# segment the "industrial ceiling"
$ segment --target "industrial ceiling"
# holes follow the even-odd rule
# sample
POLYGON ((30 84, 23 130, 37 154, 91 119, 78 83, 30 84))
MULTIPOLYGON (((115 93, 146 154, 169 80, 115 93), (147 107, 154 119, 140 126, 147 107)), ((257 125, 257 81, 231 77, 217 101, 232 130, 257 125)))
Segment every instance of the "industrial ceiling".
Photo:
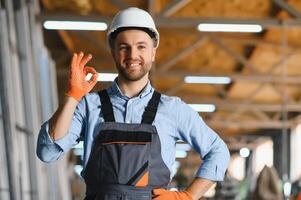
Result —
MULTIPOLYGON (((53 19, 101 21, 109 23, 113 16, 120 10, 127 7, 134 6, 150 11, 156 22, 160 33, 160 44, 150 78, 157 90, 166 94, 178 96, 188 103, 211 103, 216 105, 216 111, 212 113, 200 113, 206 122, 224 138, 234 135, 241 135, 253 133, 263 129, 283 129, 296 123, 301 110, 301 69, 301 0, 253 0, 249 1, 241 0, 152 0, 145 1, 139 0, 59 0, 41 0, 42 9, 39 17, 41 21, 53 19), (263 26, 264 31, 260 33, 232 33, 198 32, 197 25, 201 23, 224 23, 259 24, 263 26), (189 84, 184 82, 184 77, 188 75, 213 76, 229 76, 232 80, 231 84, 225 85, 199 84, 189 84)), ((90 64, 99 72, 116 72, 106 41, 106 32, 94 31, 45 31, 45 40, 57 65, 57 72, 61 98, 67 85, 68 66, 72 53, 82 51, 93 54, 93 58, 90 64)), ((99 83, 95 90, 109 86, 109 83, 99 83)))

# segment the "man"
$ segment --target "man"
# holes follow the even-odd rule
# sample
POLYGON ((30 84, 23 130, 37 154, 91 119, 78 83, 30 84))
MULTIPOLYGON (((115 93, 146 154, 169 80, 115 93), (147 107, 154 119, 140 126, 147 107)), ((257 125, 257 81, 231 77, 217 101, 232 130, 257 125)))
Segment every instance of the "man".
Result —
POLYGON ((86 199, 129 199, 184 200, 199 199, 217 181, 222 181, 229 159, 229 152, 226 146, 216 133, 207 126, 198 114, 177 97, 170 97, 156 92, 150 83, 148 77, 159 42, 159 35, 152 18, 146 11, 136 8, 128 8, 118 13, 113 20, 108 35, 108 39, 113 57, 118 71, 118 76, 111 87, 100 92, 88 94, 97 82, 97 73, 92 67, 84 66, 92 59, 91 55, 84 56, 82 52, 74 54, 71 63, 69 86, 64 103, 60 106, 51 119, 42 125, 39 135, 37 150, 37 155, 42 161, 49 162, 56 160, 73 146, 77 144, 80 137, 84 137, 84 168, 82 175, 87 186, 87 194, 86 199), (203 160, 194 180, 186 190, 177 192, 166 189, 173 175, 172 166, 175 160, 175 145, 177 140, 184 140, 198 152, 203 160), (89 81, 84 80, 88 72, 94 75, 89 81))

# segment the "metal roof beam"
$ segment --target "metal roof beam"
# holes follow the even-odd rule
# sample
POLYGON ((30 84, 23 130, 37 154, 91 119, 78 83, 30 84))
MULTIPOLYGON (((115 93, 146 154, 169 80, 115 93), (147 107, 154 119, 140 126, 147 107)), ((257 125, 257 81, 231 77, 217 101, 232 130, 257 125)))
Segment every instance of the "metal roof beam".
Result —
POLYGON ((285 107, 280 103, 275 103, 277 104, 271 103, 264 103, 266 104, 258 103, 253 103, 244 104, 243 102, 236 100, 230 99, 224 100, 219 98, 211 97, 205 97, 194 95, 186 95, 182 97, 181 97, 185 102, 190 103, 211 103, 215 105, 216 105, 217 109, 220 110, 233 110, 244 109, 244 111, 254 111, 256 112, 257 110, 265 112, 279 112, 283 111, 284 107, 288 112, 301 112, 301 105, 298 103, 289 103, 285 105, 285 107))
POLYGON ((80 38, 85 40, 86 41, 91 45, 95 47, 96 49, 100 49, 106 52, 110 53, 110 49, 106 42, 105 40, 105 42, 99 39, 95 36, 91 36, 87 31, 77 31, 76 34, 80 36, 80 38))
POLYGON ((173 66, 180 60, 186 57, 187 56, 196 49, 207 41, 207 37, 202 37, 199 39, 191 45, 185 48, 179 52, 178 51, 177 55, 172 56, 172 58, 167 61, 159 66, 158 66, 157 70, 158 68, 157 72, 160 73, 164 72, 168 70, 173 66))
MULTIPOLYGON (((194 18, 184 17, 180 17, 166 18, 158 16, 154 16, 154 20, 155 20, 158 27, 162 27, 187 28, 196 27, 200 23, 210 23, 245 24, 259 24, 265 27, 282 27, 284 24, 287 27, 299 27, 300 29, 301 23, 301 19, 278 19, 274 18, 258 19, 248 19, 226 18, 214 18, 198 17, 194 18)), ((61 13, 54 13, 44 12, 37 16, 37 20, 43 21, 48 20, 60 20, 83 21, 93 21, 97 22, 102 21, 108 23, 110 23, 113 17, 97 15, 92 15, 82 16, 74 14, 68 14, 60 12, 61 13)))
POLYGON ((290 5, 286 2, 282 0, 273 0, 274 3, 286 11, 292 16, 296 18, 301 18, 301 13, 296 9, 290 5))
MULTIPOLYGON (((240 36, 234 35, 236 36, 228 35, 222 35, 214 34, 209 33, 208 35, 209 35, 214 35, 224 41, 231 42, 244 45, 254 45, 252 46, 261 45, 266 45, 274 47, 283 48, 281 41, 277 42, 278 41, 269 41, 263 38, 256 37, 252 36, 240 36)), ((295 50, 296 51, 300 51, 301 49, 301 45, 300 45, 292 43, 291 44, 287 44, 289 49, 295 50)), ((205 33, 201 33, 201 35, 206 35, 208 34, 205 33)))
POLYGON ((244 75, 240 74, 217 74, 199 73, 191 72, 191 73, 184 71, 186 72, 174 71, 168 71, 168 73, 159 73, 155 74, 155 76, 160 77, 175 78, 179 77, 192 76, 202 76, 219 77, 223 76, 229 77, 234 81, 252 81, 264 83, 276 83, 297 84, 301 84, 301 80, 300 75, 289 75, 286 77, 284 79, 282 75, 275 75, 255 74, 244 75))
POLYGON ((282 121, 272 121, 252 120, 245 120, 247 121, 241 120, 237 121, 231 120, 217 120, 219 121, 213 120, 206 120, 206 123, 210 124, 208 125, 217 128, 231 128, 250 129, 274 129, 291 128, 292 124, 290 121, 285 123, 282 121))
POLYGON ((116 6, 120 9, 125 9, 129 7, 129 5, 120 0, 111 0, 111 3, 116 6))
POLYGON ((247 67, 253 72, 257 72, 256 66, 255 66, 250 62, 243 56, 237 52, 232 48, 228 45, 227 45, 221 40, 217 37, 214 36, 210 36, 211 41, 215 44, 220 48, 222 49, 231 56, 243 65, 247 67))
POLYGON ((154 0, 148 0, 148 12, 153 16, 155 12, 155 5, 156 1, 154 0))
POLYGON ((183 80, 180 81, 176 84, 172 86, 174 87, 172 87, 166 91, 164 93, 171 96, 173 95, 182 88, 183 85, 185 84, 183 80))
POLYGON ((222 18, 210 18, 202 17, 196 18, 180 17, 166 18, 159 17, 155 18, 156 21, 158 26, 163 27, 180 27, 182 28, 197 27, 198 24, 203 23, 209 23, 230 24, 258 24, 266 28, 271 27, 282 27, 284 23, 288 28, 289 26, 296 27, 300 27, 301 23, 301 20, 297 19, 282 19, 282 20, 274 18, 260 19, 252 19, 222 18))
POLYGON ((161 13, 162 16, 167 17, 168 17, 175 13, 190 2, 192 0, 175 0, 167 6, 161 13))
POLYGON ((69 51, 70 52, 74 52, 75 50, 74 42, 73 42, 72 38, 68 32, 64 30, 59 30, 58 32, 60 36, 63 40, 64 43, 69 51))
MULTIPOLYGON (((283 43, 279 37, 279 41, 274 41, 268 40, 261 36, 257 36, 251 35, 246 36, 242 34, 238 35, 237 34, 233 35, 232 33, 223 33, 203 32, 199 32, 195 31, 195 32, 188 33, 192 36, 197 37, 199 36, 216 37, 226 42, 239 44, 244 45, 249 45, 254 46, 261 45, 265 45, 278 48, 283 48, 283 43)), ((296 51, 301 51, 301 45, 297 44, 296 43, 287 41, 287 48, 296 51)), ((183 35, 187 34, 187 30, 185 29, 176 29, 176 32, 183 35)))

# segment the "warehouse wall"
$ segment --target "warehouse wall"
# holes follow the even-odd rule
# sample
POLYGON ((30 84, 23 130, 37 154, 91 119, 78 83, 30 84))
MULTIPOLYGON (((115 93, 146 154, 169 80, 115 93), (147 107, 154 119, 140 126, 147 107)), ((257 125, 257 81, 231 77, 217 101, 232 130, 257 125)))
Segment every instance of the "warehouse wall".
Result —
POLYGON ((6 200, 25 199, 23 200, 40 199, 70 199, 70 192, 67 173, 66 160, 62 159, 58 162, 47 165, 38 160, 35 153, 37 134, 43 121, 49 118, 57 106, 57 95, 55 66, 46 49, 43 41, 41 27, 35 17, 39 11, 38 1, 6 0, 2 0, 0 4, 0 44, 1 48, 0 61, 0 138, 0 200, 6 200))

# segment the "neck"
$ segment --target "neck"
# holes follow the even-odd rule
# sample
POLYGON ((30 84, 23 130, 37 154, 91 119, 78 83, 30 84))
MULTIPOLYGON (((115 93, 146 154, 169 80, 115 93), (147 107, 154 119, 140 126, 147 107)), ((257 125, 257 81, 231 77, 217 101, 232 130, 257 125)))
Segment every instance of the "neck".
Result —
POLYGON ((149 80, 148 81, 148 76, 146 76, 141 79, 137 81, 129 81, 124 79, 120 76, 118 76, 117 83, 122 93, 126 96, 130 98, 137 96, 138 96, 143 89, 147 84, 149 80))

